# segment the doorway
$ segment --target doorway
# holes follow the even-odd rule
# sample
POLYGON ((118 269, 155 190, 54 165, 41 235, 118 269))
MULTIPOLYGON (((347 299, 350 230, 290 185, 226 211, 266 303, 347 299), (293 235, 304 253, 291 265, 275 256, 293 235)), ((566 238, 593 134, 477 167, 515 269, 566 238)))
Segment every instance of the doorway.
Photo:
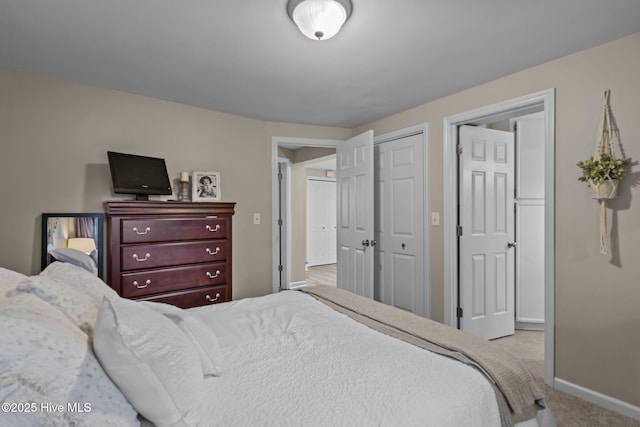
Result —
POLYGON ((458 287, 460 266, 459 259, 460 248, 458 241, 458 202, 460 183, 458 177, 458 127, 467 124, 486 124, 521 116, 541 110, 544 118, 544 172, 542 176, 544 181, 544 312, 545 346, 545 383, 553 387, 554 368, 554 235, 554 116, 555 92, 553 88, 544 91, 448 117, 443 120, 443 187, 444 192, 443 221, 445 270, 444 268, 445 323, 451 326, 457 326, 457 310, 459 299, 458 287))
MULTIPOLYGON (((295 168, 293 164, 332 155, 335 156, 335 151, 337 144, 342 141, 304 138, 280 137, 272 137, 272 291, 276 293, 281 290, 305 285, 305 225, 304 213, 294 210, 291 195, 297 192, 300 185, 305 188, 301 191, 306 192, 306 175, 304 167, 295 168)), ((297 207, 302 206, 298 202, 297 207)))
MULTIPOLYGON (((369 253, 375 253, 377 271, 370 274, 376 280, 377 299, 388 304, 398 306, 422 316, 429 317, 430 299, 428 264, 428 229, 425 218, 428 211, 428 174, 426 170, 428 163, 428 129, 426 123, 377 136, 374 139, 376 162, 371 162, 372 176, 377 176, 376 208, 365 211, 371 215, 378 209, 376 228, 366 238, 357 241, 370 241, 369 253), (377 163, 376 174, 373 174, 373 163, 377 163), (381 186, 382 180, 387 183, 381 186)), ((299 279, 289 274, 293 267, 291 257, 295 257, 296 251, 304 250, 304 245, 291 250, 291 229, 296 227, 291 221, 280 224, 279 210, 292 211, 279 205, 279 201, 278 168, 279 156, 284 155, 283 150, 298 150, 302 147, 332 148, 334 152, 339 141, 316 140, 297 138, 274 137, 272 141, 273 167, 272 205, 274 222, 273 237, 273 291, 290 288, 299 279), (282 277, 292 277, 293 281, 283 282, 282 277), (289 259, 279 257, 281 253, 288 254, 289 259), (286 245, 289 249, 281 250, 286 245)), ((290 187, 294 187, 296 178, 292 176, 290 187)))

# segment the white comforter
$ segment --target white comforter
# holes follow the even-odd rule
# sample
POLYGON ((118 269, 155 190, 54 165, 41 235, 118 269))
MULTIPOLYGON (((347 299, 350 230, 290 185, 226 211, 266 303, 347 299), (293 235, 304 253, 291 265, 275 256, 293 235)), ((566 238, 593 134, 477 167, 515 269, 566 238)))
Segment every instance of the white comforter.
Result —
MULTIPOLYGON (((294 291, 285 292, 254 299, 247 299, 189 310, 208 324, 218 336, 225 358, 222 375, 207 379, 206 408, 203 418, 207 425, 236 426, 339 426, 465 426, 500 426, 500 417, 493 391, 486 379, 473 368, 371 330, 324 305, 308 295, 294 291)), ((537 425, 535 419, 526 425, 537 425)))

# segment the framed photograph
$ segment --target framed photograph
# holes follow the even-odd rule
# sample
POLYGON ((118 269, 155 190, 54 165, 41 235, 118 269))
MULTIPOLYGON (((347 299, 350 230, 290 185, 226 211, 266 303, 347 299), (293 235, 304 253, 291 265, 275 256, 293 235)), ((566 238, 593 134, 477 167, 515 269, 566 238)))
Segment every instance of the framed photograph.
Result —
POLYGON ((220 172, 202 172, 194 171, 192 174, 192 202, 204 202, 219 201, 221 200, 220 177, 220 172))

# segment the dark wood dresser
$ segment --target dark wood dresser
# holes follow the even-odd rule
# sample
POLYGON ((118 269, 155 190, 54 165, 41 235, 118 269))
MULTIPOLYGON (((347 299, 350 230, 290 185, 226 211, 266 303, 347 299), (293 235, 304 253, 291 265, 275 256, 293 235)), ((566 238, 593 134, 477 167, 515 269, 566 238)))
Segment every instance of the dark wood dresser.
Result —
POLYGON ((168 303, 183 308, 199 306, 228 301, 232 299, 232 219, 235 203, 219 202, 207 203, 140 201, 110 201, 104 203, 107 227, 107 283, 122 297, 168 303))

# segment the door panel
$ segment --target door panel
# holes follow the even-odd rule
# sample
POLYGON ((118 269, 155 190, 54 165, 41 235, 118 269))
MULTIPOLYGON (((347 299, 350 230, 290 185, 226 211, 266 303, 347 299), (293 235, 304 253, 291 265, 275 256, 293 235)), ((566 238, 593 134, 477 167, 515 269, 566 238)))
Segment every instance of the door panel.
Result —
MULTIPOLYGON (((416 263, 416 257, 412 255, 398 254, 394 254, 393 259, 393 284, 416 284, 416 272, 418 269, 416 263)), ((394 293, 394 305, 399 308, 413 312, 416 310, 415 297, 415 286, 403 286, 399 285, 393 287, 394 293)))
POLYGON ((373 217, 374 207, 373 198, 373 131, 368 131, 343 143, 338 144, 336 152, 337 160, 337 183, 338 205, 337 244, 338 251, 337 280, 337 286, 363 296, 373 298, 373 247, 368 246, 374 237, 373 217))
POLYGON ((460 143, 462 150, 460 157, 461 188, 460 205, 460 224, 462 228, 460 239, 460 297, 463 314, 461 321, 462 329, 489 339, 513 334, 515 323, 514 300, 514 281, 515 277, 514 262, 514 248, 508 245, 515 237, 514 196, 514 139, 512 133, 463 125, 460 129, 460 143))

